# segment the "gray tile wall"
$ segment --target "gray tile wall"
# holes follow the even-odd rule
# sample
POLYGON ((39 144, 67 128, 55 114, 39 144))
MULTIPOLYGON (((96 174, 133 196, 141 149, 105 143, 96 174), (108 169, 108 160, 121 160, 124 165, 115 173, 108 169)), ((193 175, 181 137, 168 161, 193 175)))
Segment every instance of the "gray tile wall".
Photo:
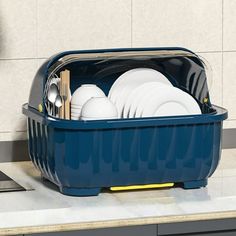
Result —
POLYGON ((168 46, 178 46, 187 47, 197 52, 209 61, 213 72, 213 78, 210 82, 210 90, 213 102, 229 109, 229 121, 225 122, 225 128, 236 128, 236 70, 236 0, 165 0, 98 0, 27 0, 0 0, 0 92, 1 96, 0 111, 0 141, 9 141, 26 139, 26 119, 21 113, 21 105, 27 101, 32 79, 37 69, 44 59, 59 51, 74 49, 81 49, 127 47, 168 46))

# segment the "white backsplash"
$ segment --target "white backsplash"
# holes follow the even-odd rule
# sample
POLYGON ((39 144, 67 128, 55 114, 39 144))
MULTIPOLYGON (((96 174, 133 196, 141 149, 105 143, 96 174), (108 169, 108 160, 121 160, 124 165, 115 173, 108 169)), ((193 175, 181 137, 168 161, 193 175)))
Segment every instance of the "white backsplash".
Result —
POLYGON ((14 140, 26 138, 26 119, 21 113, 21 105, 28 100, 28 96, 33 77, 37 69, 44 59, 59 51, 78 49, 109 48, 124 47, 173 46, 186 47, 198 53, 210 62, 213 72, 213 80, 210 86, 210 93, 213 103, 226 107, 229 111, 229 121, 225 122, 224 128, 236 128, 236 43, 236 0, 184 0, 180 1, 176 0, 65 0, 0 0, 0 90, 2 97, 0 105, 0 140, 14 140))

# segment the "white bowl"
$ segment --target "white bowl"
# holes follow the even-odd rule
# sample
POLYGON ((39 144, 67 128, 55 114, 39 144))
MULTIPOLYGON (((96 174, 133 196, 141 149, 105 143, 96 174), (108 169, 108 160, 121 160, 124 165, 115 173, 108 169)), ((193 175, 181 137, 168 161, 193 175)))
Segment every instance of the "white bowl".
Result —
POLYGON ((71 109, 71 113, 80 113, 81 111, 81 109, 71 109))
POLYGON ((75 113, 71 114, 71 117, 77 117, 79 119, 81 115, 79 114, 73 114, 75 113))
POLYGON ((81 108, 71 108, 71 112, 72 111, 78 112, 81 111, 81 108))
POLYGON ((71 113, 71 117, 80 117, 81 115, 81 113, 71 113))
POLYGON ((79 120, 80 118, 80 116, 78 115, 73 114, 72 116, 72 113, 70 117, 72 121, 73 120, 79 120))
POLYGON ((71 108, 82 108, 82 106, 73 104, 71 104, 71 108))
POLYGON ((71 105, 71 110, 81 110, 83 108, 81 107, 72 107, 71 105))
POLYGON ((71 113, 71 116, 80 116, 81 113, 73 113, 75 112, 71 113))
POLYGON ((80 116, 81 112, 71 112, 71 116, 80 116))
POLYGON ((71 117, 71 120, 80 120, 80 118, 76 117, 71 117))
POLYGON ((75 107, 76 108, 80 107, 81 108, 90 98, 95 97, 105 97, 105 95, 103 91, 100 88, 93 84, 85 84, 81 86, 73 93, 71 101, 71 107, 75 107))
POLYGON ((93 97, 86 102, 82 108, 81 113, 81 119, 84 120, 89 120, 108 119, 114 119, 118 118, 118 114, 117 109, 113 103, 106 97, 93 97))
POLYGON ((71 117, 74 117, 72 116, 76 117, 80 117, 80 114, 82 113, 71 113, 71 117))

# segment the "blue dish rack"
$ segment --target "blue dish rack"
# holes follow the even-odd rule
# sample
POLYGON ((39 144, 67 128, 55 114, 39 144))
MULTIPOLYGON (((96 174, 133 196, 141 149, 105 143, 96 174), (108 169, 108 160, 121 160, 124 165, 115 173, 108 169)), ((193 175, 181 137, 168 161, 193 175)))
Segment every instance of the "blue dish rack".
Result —
POLYGON ((120 49, 69 51, 58 54, 47 60, 38 71, 33 81, 28 104, 23 104, 23 112, 28 118, 29 155, 33 163, 40 171, 43 177, 57 185, 63 194, 78 196, 89 196, 98 195, 102 188, 121 186, 140 185, 162 183, 179 183, 186 189, 203 187, 207 185, 207 180, 213 173, 217 167, 221 154, 221 141, 223 120, 227 119, 227 110, 211 104, 207 85, 206 66, 202 60, 195 53, 183 48, 135 48, 131 49, 120 49), (201 115, 166 117, 159 117, 86 121, 78 121, 58 119, 48 115, 44 106, 44 89, 48 78, 67 68, 71 71, 71 88, 72 92, 80 85, 86 83, 93 83, 100 87, 107 94, 114 81, 124 72, 137 67, 153 68, 164 74, 173 85, 191 94, 198 103, 202 111, 201 115))

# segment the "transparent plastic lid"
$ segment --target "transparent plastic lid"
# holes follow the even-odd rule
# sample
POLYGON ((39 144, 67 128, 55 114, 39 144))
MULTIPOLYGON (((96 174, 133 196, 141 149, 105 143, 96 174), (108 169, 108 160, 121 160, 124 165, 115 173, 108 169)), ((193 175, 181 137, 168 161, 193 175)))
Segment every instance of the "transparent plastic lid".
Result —
POLYGON ((49 68, 47 77, 49 80, 59 76, 60 72, 65 69, 70 70, 71 76, 71 92, 72 92, 81 85, 90 83, 95 84, 101 88, 107 96, 112 85, 119 76, 129 70, 137 68, 149 68, 157 70, 167 77, 172 84, 193 96, 200 106, 203 113, 207 113, 212 112, 212 108, 209 95, 209 85, 211 88, 212 80, 212 71, 208 62, 203 58, 187 50, 173 49, 159 49, 147 50, 122 51, 97 52, 73 53, 64 55, 56 60, 49 68))

